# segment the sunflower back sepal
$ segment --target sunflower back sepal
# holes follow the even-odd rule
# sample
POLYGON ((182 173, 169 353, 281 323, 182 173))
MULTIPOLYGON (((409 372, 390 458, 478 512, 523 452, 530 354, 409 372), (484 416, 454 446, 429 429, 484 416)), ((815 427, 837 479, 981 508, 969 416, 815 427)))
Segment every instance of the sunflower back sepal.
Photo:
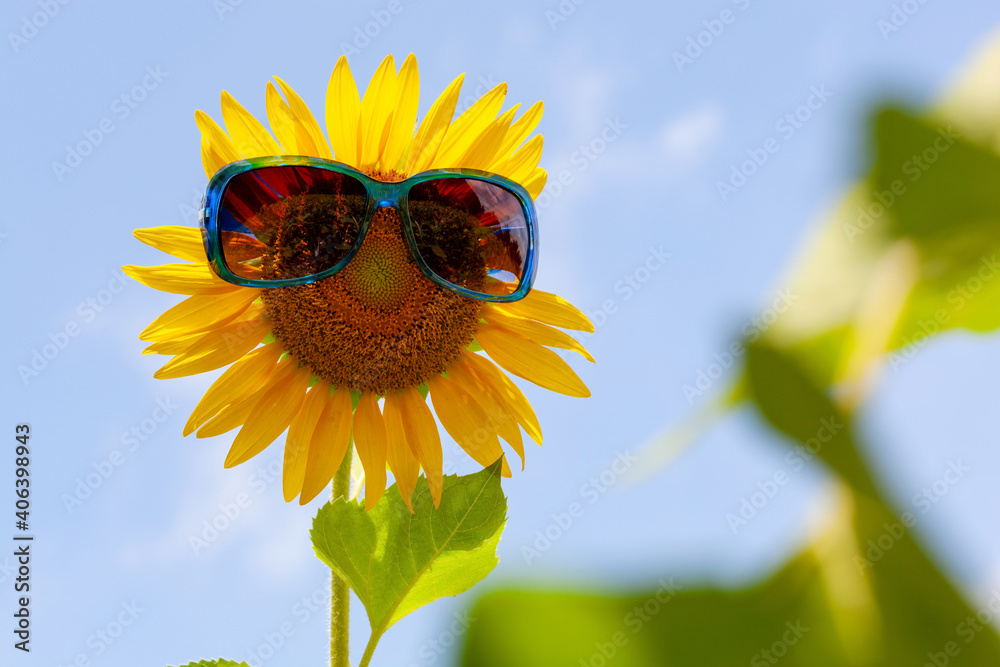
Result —
POLYGON ((185 665, 181 665, 180 667, 250 667, 244 662, 239 662, 222 659, 217 659, 215 660, 201 660, 197 662, 186 663, 185 665))

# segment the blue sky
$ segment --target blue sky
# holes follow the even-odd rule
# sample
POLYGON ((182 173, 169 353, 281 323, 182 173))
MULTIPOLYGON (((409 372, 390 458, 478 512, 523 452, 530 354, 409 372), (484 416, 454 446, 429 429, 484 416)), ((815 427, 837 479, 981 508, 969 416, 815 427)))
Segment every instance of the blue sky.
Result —
MULTIPOLYGON (((0 14, 7 131, 3 133, 5 214, 0 225, 8 323, 2 330, 5 425, 28 422, 32 428, 34 649, 30 657, 0 646, 3 664, 68 666, 80 657, 94 666, 177 664, 204 656, 251 660, 268 636, 282 647, 260 665, 324 664, 326 568, 312 555, 306 531, 317 508, 281 502, 278 445, 236 470, 221 469, 231 437, 181 439, 181 426, 212 378, 154 381, 157 359, 141 356, 137 332, 178 299, 119 277, 120 264, 159 264, 163 256, 132 239, 132 228, 196 223, 191 209, 204 186, 194 109, 219 117, 219 93, 224 88, 263 120, 265 82, 276 74, 291 84, 321 119, 327 79, 344 49, 362 87, 385 54, 417 54, 421 76, 421 113, 458 72, 467 72, 460 108, 500 81, 509 82, 508 103, 546 101, 541 126, 551 184, 539 202, 543 247, 537 287, 564 295, 591 315, 600 328, 586 341, 599 363, 574 363, 594 394, 584 401, 525 386, 545 429, 546 445, 529 451, 527 470, 505 483, 511 507, 498 568, 482 589, 510 582, 582 583, 595 588, 639 586, 666 574, 738 584, 773 568, 798 546, 826 492, 824 473, 810 468, 799 472, 748 526, 734 534, 723 517, 783 465, 782 447, 748 413, 730 417, 667 469, 636 488, 614 483, 593 502, 591 479, 708 400, 683 393, 748 322, 777 297, 781 273, 822 214, 866 167, 865 117, 873 102, 889 97, 924 106, 937 96, 960 65, 1000 22, 1000 4, 983 1, 926 2, 893 33, 879 28, 894 12, 890 0, 789 3, 717 0, 708 3, 375 1, 358 3, 187 0, 183 2, 68 2, 6 2, 0 14), (585 513, 531 563, 521 552, 571 504, 584 498, 585 513), (723 198, 717 186, 735 165, 768 145, 777 147, 750 180, 723 198), (226 511, 231 524, 196 553, 189 539, 226 511), (38 374, 23 378, 17 370, 50 343, 59 348, 38 374), (95 148, 67 170, 67 147, 83 140, 95 148), (780 125, 812 96, 809 119, 780 125), (64 498, 91 494, 69 508, 64 498)), ((955 334, 934 343, 884 383, 865 419, 873 458, 902 504, 960 459, 972 469, 918 527, 934 554, 972 596, 1000 585, 1000 540, 991 521, 1000 507, 995 440, 996 364, 1000 341, 955 334)), ((452 658, 427 642, 451 639, 449 628, 471 598, 467 595, 420 610, 387 633, 374 665, 443 665, 452 658)), ((0 616, 14 607, 7 561, 0 555, 0 616)), ((367 635, 363 610, 355 603, 352 655, 359 656, 367 635)), ((447 441, 444 456, 463 472, 475 467, 447 441)), ((0 456, 0 478, 10 485, 13 453, 0 456)))

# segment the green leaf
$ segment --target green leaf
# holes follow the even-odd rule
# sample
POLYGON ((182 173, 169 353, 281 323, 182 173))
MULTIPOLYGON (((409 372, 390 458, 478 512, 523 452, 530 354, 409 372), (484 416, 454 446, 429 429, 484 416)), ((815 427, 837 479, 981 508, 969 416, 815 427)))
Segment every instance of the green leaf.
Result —
POLYGON ((467 667, 530 667, 577 666, 649 667, 656 664, 672 667, 738 667, 775 664, 767 661, 753 662, 756 655, 781 639, 791 624, 803 637, 789 636, 796 640, 779 663, 788 667, 842 667, 850 664, 825 599, 822 573, 811 556, 801 556, 760 586, 740 591, 701 589, 675 591, 678 583, 667 579, 631 594, 603 595, 583 591, 514 589, 494 592, 479 601, 468 616, 475 619, 469 630, 461 664, 467 667))
POLYGON ((831 397, 839 390, 856 402, 871 396, 873 363, 888 352, 890 366, 936 334, 955 327, 988 332, 1000 327, 1000 161, 995 140, 1000 127, 1000 103, 994 83, 1000 63, 1000 40, 996 38, 934 114, 918 116, 890 107, 874 115, 875 169, 831 211, 783 283, 796 300, 762 335, 766 342, 750 347, 740 370, 743 397, 750 399, 768 423, 800 445, 817 439, 821 419, 833 417, 845 425, 816 452, 849 485, 830 488, 839 499, 834 526, 820 535, 811 521, 809 535, 818 537, 795 560, 762 583, 740 590, 692 590, 681 593, 634 634, 625 619, 654 595, 652 582, 646 594, 597 595, 571 590, 503 591, 484 598, 474 610, 464 661, 469 667, 557 665, 672 666, 783 665, 809 667, 895 667, 899 665, 1000 666, 1000 639, 993 624, 1000 593, 986 590, 979 605, 965 600, 920 542, 926 510, 913 502, 896 506, 886 501, 877 477, 865 463, 846 413, 831 397), (801 642, 783 647, 781 623, 800 620, 811 629, 801 642), (619 631, 624 644, 610 643, 619 631), (952 122, 962 136, 948 132, 952 122))
MULTIPOLYGON (((892 667, 933 664, 955 667, 980 667, 1000 664, 1000 638, 992 625, 973 620, 980 610, 967 605, 926 556, 908 531, 898 532, 897 522, 878 501, 862 497, 855 504, 847 493, 827 531, 788 564, 758 584, 736 590, 686 586, 667 577, 651 583, 644 591, 611 595, 571 589, 518 588, 495 591, 479 600, 468 615, 474 620, 468 632, 461 664, 467 667, 537 667, 568 666, 649 667, 656 664, 671 667, 763 667, 778 664, 784 667, 892 667)), ((984 604, 985 618, 995 616, 984 604)))
MULTIPOLYGON (((877 154, 873 177, 874 194, 881 197, 885 207, 892 212, 892 231, 895 236, 923 239, 961 234, 985 220, 1000 220, 1000 156, 988 148, 969 141, 947 120, 920 117, 892 107, 881 110, 875 117, 875 141, 877 154)), ((1000 239, 1000 230, 994 229, 977 229, 977 233, 990 235, 994 242, 1000 239)))
POLYGON ((776 429, 801 444, 809 454, 815 454, 857 490, 869 495, 874 494, 874 487, 865 465, 859 454, 853 438, 850 417, 842 411, 789 353, 760 340, 747 346, 746 379, 751 397, 765 419, 776 429))
POLYGON ((392 486, 371 511, 366 512, 359 503, 340 498, 320 509, 310 533, 317 556, 349 585, 365 606, 373 633, 373 643, 391 625, 409 613, 437 599, 465 592, 489 574, 497 564, 496 550, 506 519, 507 504, 500 485, 501 467, 498 462, 480 472, 466 476, 445 476, 440 508, 434 507, 426 479, 421 475, 413 499, 413 514, 408 510, 396 486, 392 486))
POLYGON ((948 120, 913 115, 891 107, 875 115, 876 164, 872 178, 872 201, 886 203, 891 234, 914 241, 921 258, 920 278, 908 302, 892 347, 896 348, 953 327, 985 332, 1000 328, 1000 265, 1000 186, 1000 157, 990 145, 976 143, 953 130, 948 120))
POLYGON ((202 660, 198 662, 187 663, 187 664, 180 667, 250 667, 244 662, 239 662, 239 663, 229 660, 219 659, 210 661, 206 660, 202 660))

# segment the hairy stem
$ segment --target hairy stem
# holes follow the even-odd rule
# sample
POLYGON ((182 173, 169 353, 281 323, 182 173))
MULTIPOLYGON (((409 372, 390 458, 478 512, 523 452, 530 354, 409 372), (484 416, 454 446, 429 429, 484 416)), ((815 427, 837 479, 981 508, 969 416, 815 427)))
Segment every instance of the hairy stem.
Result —
MULTIPOLYGON (((341 579, 331 571, 331 603, 330 626, 330 667, 350 667, 348 656, 350 590, 346 582, 341 579)), ((348 497, 350 493, 350 480, 351 462, 353 455, 353 444, 348 449, 338 470, 333 479, 331 500, 335 500, 340 497, 348 497)))

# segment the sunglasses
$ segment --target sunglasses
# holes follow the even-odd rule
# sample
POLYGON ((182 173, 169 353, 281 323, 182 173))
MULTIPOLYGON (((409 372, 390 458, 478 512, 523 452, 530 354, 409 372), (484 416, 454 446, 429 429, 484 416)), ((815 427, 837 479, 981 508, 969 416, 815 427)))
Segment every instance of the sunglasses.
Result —
POLYGON ((345 164, 319 158, 280 156, 237 161, 220 169, 210 180, 200 219, 207 256, 215 273, 226 282, 248 287, 271 288, 308 284, 332 276, 347 266, 361 247, 377 210, 390 207, 398 213, 411 254, 422 273, 439 286, 473 299, 506 303, 523 298, 529 291, 536 271, 537 221, 531 197, 521 185, 498 175, 471 169, 441 169, 419 173, 400 182, 380 182, 345 164))

